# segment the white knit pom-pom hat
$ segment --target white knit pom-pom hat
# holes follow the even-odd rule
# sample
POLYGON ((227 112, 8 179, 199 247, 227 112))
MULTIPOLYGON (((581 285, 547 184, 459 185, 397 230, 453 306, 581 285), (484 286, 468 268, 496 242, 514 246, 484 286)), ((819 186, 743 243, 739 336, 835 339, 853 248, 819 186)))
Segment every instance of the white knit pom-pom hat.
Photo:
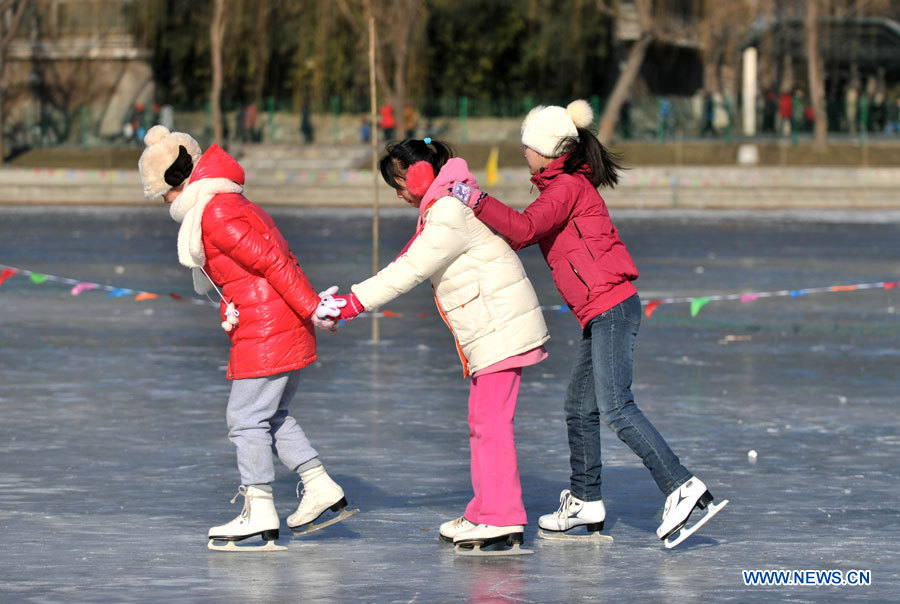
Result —
POLYGON ((577 128, 588 129, 593 122, 593 112, 588 102, 584 100, 575 100, 565 108, 558 106, 537 106, 530 111, 523 121, 521 129, 522 139, 522 144, 532 149, 545 157, 556 157, 560 155, 558 148, 559 144, 563 139, 578 136, 577 128))
MULTIPOLYGON (((183 145, 195 166, 202 155, 201 149, 197 141, 188 134, 180 132, 170 132, 165 126, 157 125, 149 129, 144 138, 144 142, 147 146, 140 157, 138 167, 142 182, 144 194, 147 199, 152 199, 163 195, 176 185, 172 185, 166 182, 165 174, 179 157, 180 149, 183 145)), ((189 170, 184 178, 190 176, 189 170)))

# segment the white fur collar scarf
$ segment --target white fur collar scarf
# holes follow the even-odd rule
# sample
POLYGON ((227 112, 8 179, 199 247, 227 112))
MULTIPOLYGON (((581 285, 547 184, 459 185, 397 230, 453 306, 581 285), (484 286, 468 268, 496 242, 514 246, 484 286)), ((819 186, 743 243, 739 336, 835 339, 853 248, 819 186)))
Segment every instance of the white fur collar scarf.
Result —
POLYGON ((175 221, 181 224, 177 239, 178 260, 181 264, 192 269, 194 287, 198 294, 205 294, 213 285, 201 270, 206 261, 202 238, 202 218, 205 207, 214 196, 221 193, 243 193, 242 186, 226 178, 204 178, 189 184, 170 206, 170 214, 175 221))

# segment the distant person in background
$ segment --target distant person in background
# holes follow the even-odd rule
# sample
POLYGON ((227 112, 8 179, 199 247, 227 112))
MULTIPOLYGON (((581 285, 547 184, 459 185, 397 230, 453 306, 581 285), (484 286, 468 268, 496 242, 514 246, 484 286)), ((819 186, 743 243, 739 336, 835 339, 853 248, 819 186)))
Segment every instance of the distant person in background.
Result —
POLYGON ((252 141, 258 142, 260 139, 258 128, 258 112, 256 103, 252 102, 246 106, 243 116, 243 128, 249 140, 252 141))
POLYGON ((803 129, 804 131, 806 102, 805 95, 802 89, 796 89, 793 101, 793 111, 792 132, 800 133, 803 129))
POLYGON ((877 92, 874 97, 871 109, 871 128, 873 132, 882 132, 885 128, 886 114, 885 95, 881 92, 877 92))
POLYGON ((712 95, 708 90, 703 93, 702 110, 703 124, 700 135, 704 137, 708 134, 714 136, 718 135, 713 124, 715 112, 714 100, 712 95))
POLYGON ((779 130, 781 134, 787 136, 791 134, 791 124, 793 117, 793 99, 789 91, 783 91, 779 100, 779 130))
POLYGON ((385 141, 393 140, 395 131, 396 123, 394 112, 394 108, 392 104, 386 104, 381 106, 379 110, 380 118, 379 128, 382 130, 385 141))
POLYGON ((161 107, 160 112, 160 119, 159 124, 162 125, 171 131, 174 129, 174 110, 171 104, 166 104, 161 107))
POLYGON ((411 102, 407 101, 404 107, 403 114, 405 137, 408 138, 415 138, 415 133, 419 116, 417 111, 414 108, 411 102))
POLYGON ((305 143, 310 144, 314 142, 314 128, 311 119, 309 103, 304 101, 301 108, 301 132, 305 143))
POLYGON ((778 104, 776 95, 774 91, 770 89, 766 91, 764 98, 763 109, 762 132, 775 133, 776 129, 775 125, 776 121, 776 116, 778 104))
POLYGON ((631 102, 627 98, 622 104, 620 110, 619 123, 622 137, 627 140, 632 138, 631 102))
POLYGON ((884 133, 886 135, 893 133, 900 135, 900 95, 895 100, 888 105, 887 112, 887 122, 884 133))
POLYGON ((851 84, 847 89, 845 95, 845 114, 847 122, 847 131, 850 133, 856 133, 858 125, 857 123, 859 99, 858 91, 855 85, 851 84))
POLYGON ((362 143, 368 143, 371 139, 371 126, 370 121, 368 117, 362 117, 360 124, 360 139, 362 143))
POLYGON ((132 126, 132 131, 137 141, 142 141, 146 133, 146 129, 144 126, 144 117, 145 105, 139 102, 135 104, 130 122, 132 126))

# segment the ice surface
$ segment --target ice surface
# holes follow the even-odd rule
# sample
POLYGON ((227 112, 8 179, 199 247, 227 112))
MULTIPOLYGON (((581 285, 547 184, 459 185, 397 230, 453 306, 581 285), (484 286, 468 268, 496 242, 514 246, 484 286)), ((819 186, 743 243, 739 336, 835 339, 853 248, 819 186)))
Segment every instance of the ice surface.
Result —
MULTIPOLYGON (((466 411, 467 390, 449 334, 434 310, 427 284, 385 307, 405 316, 380 321, 382 344, 370 344, 370 319, 358 319, 336 335, 320 334, 319 362, 306 369, 292 410, 360 515, 299 540, 282 524, 283 553, 232 556, 206 550, 206 530, 238 513, 229 502, 239 480, 225 426, 227 340, 213 307, 163 299, 139 302, 89 290, 74 298, 65 286, 13 277, 0 287, 0 512, 5 545, 0 549, 0 602, 603 602, 894 601, 900 591, 897 378, 900 288, 707 304, 695 319, 686 304, 661 306, 643 325, 636 352, 636 399, 685 464, 730 505, 690 540, 668 552, 655 535, 664 500, 641 462, 609 432, 604 433, 606 528, 616 541, 595 546, 538 540, 537 516, 555 510, 570 473, 562 401, 579 329, 571 313, 548 312, 550 359, 525 373, 516 421, 520 463, 528 520, 525 543, 536 555, 498 559, 461 558, 438 540, 438 525, 461 514, 470 495, 466 411), (741 569, 868 569, 873 574, 871 587, 745 587, 741 569), (749 450, 760 451, 756 464, 746 462, 749 450)), ((612 212, 642 274, 637 284, 645 301, 657 297, 738 293, 900 279, 900 222, 894 214, 865 214, 612 212)), ((189 272, 176 264, 175 225, 162 207, 155 209, 0 209, 0 262, 40 272, 135 289, 192 296, 189 272)), ((278 209, 273 214, 315 287, 347 286, 366 277, 371 265, 369 216, 362 211, 278 209)), ((382 216, 382 264, 400 250, 414 228, 414 211, 389 211, 382 216)), ((560 304, 547 269, 536 249, 521 254, 543 304, 560 304)), ((274 488, 280 515, 294 510, 296 477, 281 467, 274 488)))

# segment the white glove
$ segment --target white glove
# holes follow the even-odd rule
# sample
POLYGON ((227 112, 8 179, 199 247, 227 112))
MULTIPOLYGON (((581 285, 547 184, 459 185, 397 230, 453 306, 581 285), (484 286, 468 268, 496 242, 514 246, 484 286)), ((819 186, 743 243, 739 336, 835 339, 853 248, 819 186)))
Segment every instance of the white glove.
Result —
POLYGON ((346 305, 346 300, 337 300, 332 296, 339 290, 338 286, 334 285, 324 291, 319 293, 320 302, 315 313, 316 317, 323 320, 340 316, 340 308, 346 305))
POLYGON ((222 322, 221 326, 226 332, 230 332, 233 328, 238 326, 239 320, 239 311, 235 307, 234 303, 232 302, 227 305, 225 316, 225 321, 222 322))

